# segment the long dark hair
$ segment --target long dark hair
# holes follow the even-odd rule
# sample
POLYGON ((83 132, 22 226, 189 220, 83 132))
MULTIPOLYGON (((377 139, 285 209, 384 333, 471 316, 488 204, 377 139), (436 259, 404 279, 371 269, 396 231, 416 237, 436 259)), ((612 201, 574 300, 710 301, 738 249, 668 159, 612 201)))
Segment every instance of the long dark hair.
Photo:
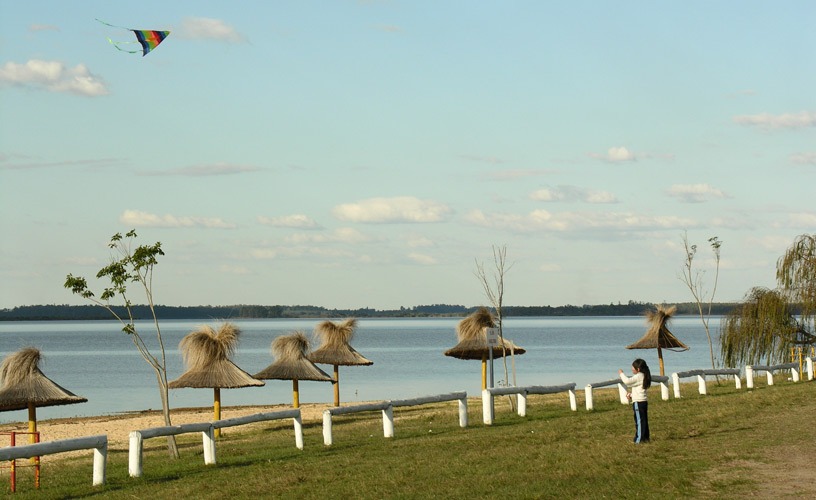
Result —
POLYGON ((638 371, 644 375, 642 386, 643 385, 644 390, 649 388, 651 385, 651 375, 650 370, 645 360, 639 358, 634 360, 632 366, 638 370, 638 371))

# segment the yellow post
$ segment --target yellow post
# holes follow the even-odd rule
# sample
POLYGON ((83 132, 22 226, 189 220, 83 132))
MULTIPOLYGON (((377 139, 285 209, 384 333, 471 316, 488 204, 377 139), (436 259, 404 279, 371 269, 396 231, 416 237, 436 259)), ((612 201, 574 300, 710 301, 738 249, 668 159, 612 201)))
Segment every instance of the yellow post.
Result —
POLYGON ((297 379, 293 379, 293 407, 295 408, 299 408, 299 387, 298 381, 297 379))
POLYGON ((28 427, 29 437, 29 442, 34 445, 35 442, 35 434, 37 431, 36 412, 36 408, 33 402, 28 402, 28 413, 29 423, 28 427))
POLYGON ((334 388, 334 406, 339 408, 340 404, 339 381, 339 365, 334 365, 334 380, 333 384, 334 388))
MULTIPOLYGON (((33 402, 28 402, 28 413, 29 423, 28 427, 29 437, 29 444, 36 444, 39 440, 37 434, 37 428, 36 407, 33 402)), ((36 467, 39 468, 40 458, 37 456, 30 458, 31 463, 36 467)))
MULTIPOLYGON (((214 420, 221 420, 221 411, 220 392, 220 388, 214 388, 214 420)), ((219 438, 221 434, 221 429, 217 428, 214 432, 214 437, 219 438)))
POLYGON ((664 377, 664 362, 662 354, 662 350, 660 346, 658 344, 657 350, 659 359, 659 363, 660 375, 664 377))
POLYGON ((486 355, 483 355, 481 362, 482 362, 482 390, 485 390, 487 387, 487 362, 486 355))

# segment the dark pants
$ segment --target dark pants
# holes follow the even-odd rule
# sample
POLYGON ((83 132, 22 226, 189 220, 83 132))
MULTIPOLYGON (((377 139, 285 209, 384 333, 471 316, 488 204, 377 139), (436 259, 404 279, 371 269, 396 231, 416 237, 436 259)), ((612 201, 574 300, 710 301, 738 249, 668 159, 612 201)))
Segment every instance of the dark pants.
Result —
POLYGON ((634 438, 634 443, 638 443, 649 442, 650 438, 648 419, 648 402, 633 402, 633 408, 636 432, 634 438))

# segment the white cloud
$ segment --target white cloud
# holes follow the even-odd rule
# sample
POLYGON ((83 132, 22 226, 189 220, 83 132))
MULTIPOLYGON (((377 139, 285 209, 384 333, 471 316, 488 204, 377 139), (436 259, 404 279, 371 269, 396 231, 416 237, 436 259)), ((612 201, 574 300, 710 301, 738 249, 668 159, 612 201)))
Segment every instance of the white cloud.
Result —
POLYGON ((235 28, 229 25, 222 20, 218 19, 199 17, 187 17, 182 22, 179 31, 180 38, 199 40, 213 40, 222 41, 230 43, 240 43, 245 41, 245 37, 236 31, 235 28))
POLYGON ((500 170, 486 174, 487 178, 492 181, 503 181, 514 180, 529 177, 543 176, 546 175, 551 174, 555 171, 542 169, 511 169, 509 170, 500 170))
POLYGON ((274 217, 258 216, 257 220, 261 224, 275 227, 286 228, 309 229, 323 229, 316 221, 304 214, 293 214, 284 216, 274 217))
POLYGON ((773 115, 768 113, 763 113, 752 115, 739 115, 734 117, 733 120, 737 124, 749 126, 756 126, 764 129, 797 128, 803 128, 816 126, 816 112, 811 112, 803 111, 798 113, 789 113, 777 115, 773 115))
POLYGON ((228 274, 243 275, 247 275, 251 274, 251 270, 243 266, 221 265, 218 269, 223 273, 228 274))
POLYGON ((312 233, 302 233, 293 235, 286 237, 285 242, 293 244, 313 244, 336 243, 356 244, 371 241, 370 237, 355 229, 351 228, 339 228, 330 232, 312 233))
POLYGON ((791 162, 798 164, 803 164, 816 165, 816 152, 804 152, 800 153, 792 154, 790 157, 791 162))
MULTIPOLYGON (((513 232, 524 233, 541 231, 568 232, 578 232, 590 230, 609 231, 643 231, 673 229, 683 229, 697 225, 692 220, 674 216, 649 216, 626 212, 568 212, 554 213, 544 210, 536 210, 526 214, 486 214, 479 210, 473 210, 464 218, 469 222, 475 225, 488 228, 506 230, 513 232)), ((591 231, 586 235, 594 235, 591 231)))
POLYGON ((787 225, 790 227, 803 228, 810 230, 814 227, 816 227, 816 213, 812 212, 799 212, 797 213, 792 213, 788 215, 787 225))
POLYGON ((235 165, 224 163, 216 163, 209 165, 197 165, 166 170, 143 171, 138 175, 149 176, 182 176, 197 177, 210 176, 231 175, 258 171, 262 169, 252 166, 235 165))
POLYGON ((80 64, 72 68, 67 68, 63 63, 56 61, 46 61, 33 59, 23 64, 8 62, 0 68, 0 82, 5 82, 9 84, 55 92, 63 92, 92 97, 107 95, 109 92, 102 79, 92 74, 85 65, 80 64))
POLYGON ((57 26, 53 25, 39 24, 33 24, 29 26, 29 31, 33 32, 46 31, 53 31, 58 32, 61 30, 57 26))
POLYGON ((141 211, 135 210, 125 210, 120 217, 120 222, 128 226, 155 227, 175 228, 194 227, 225 229, 231 229, 236 227, 234 223, 229 223, 220 218, 212 218, 166 215, 162 216, 141 211))
POLYGON ((423 254, 413 253, 408 254, 408 258, 412 261, 419 264, 426 265, 434 265, 438 263, 437 259, 433 257, 423 254))
POLYGON ((622 147, 613 147, 609 148, 606 154, 592 153, 588 156, 595 158, 611 162, 621 162, 636 161, 636 155, 628 150, 626 147, 620 146, 622 147))
POLYGON ((563 201, 566 197, 564 192, 562 190, 547 188, 542 188, 531 193, 529 196, 530 200, 548 202, 563 201))
POLYGON ((556 263, 545 263, 539 266, 539 270, 543 272, 558 272, 562 270, 562 266, 560 264, 556 263))
POLYGON ((530 200, 547 202, 568 201, 581 201, 594 204, 600 204, 617 203, 618 199, 614 194, 604 191, 599 191, 589 190, 573 186, 560 186, 557 188, 544 188, 534 191, 529 196, 530 200))
POLYGON ((709 201, 713 199, 720 199, 729 198, 729 196, 721 190, 713 187, 705 183, 698 184, 676 185, 671 186, 666 192, 668 196, 676 198, 681 202, 690 203, 699 203, 709 201))
POLYGON ((413 236, 408 238, 407 243, 408 247, 413 248, 422 248, 431 247, 435 246, 434 242, 428 238, 423 236, 413 236))
POLYGON ((373 198, 353 203, 339 205, 334 208, 332 212, 336 218, 343 221, 369 223, 421 223, 440 222, 446 220, 454 210, 444 204, 430 200, 421 200, 417 198, 405 196, 406 197, 382 198, 373 198))

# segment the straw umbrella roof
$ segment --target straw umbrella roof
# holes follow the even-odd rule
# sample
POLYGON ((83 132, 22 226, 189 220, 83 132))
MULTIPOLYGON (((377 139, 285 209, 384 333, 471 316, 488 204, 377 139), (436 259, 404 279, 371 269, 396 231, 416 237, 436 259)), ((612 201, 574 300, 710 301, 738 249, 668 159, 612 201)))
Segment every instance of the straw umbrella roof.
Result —
MULTIPOLYGON (((463 359, 474 359, 481 360, 490 353, 485 328, 492 328, 496 326, 495 319, 490 311, 485 307, 480 307, 479 309, 459 322, 456 329, 458 344, 444 353, 447 356, 463 359)), ((508 339, 499 339, 500 345, 493 348, 494 357, 501 357, 511 353, 518 355, 523 354, 527 351, 516 345, 508 339)))
POLYGON ((276 361, 263 370, 252 376, 257 379, 302 380, 325 381, 332 381, 332 378, 307 358, 309 347, 309 342, 304 332, 297 331, 287 335, 278 337, 272 341, 271 349, 276 361))
POLYGON ((185 364, 188 369, 177 379, 168 384, 168 388, 236 388, 252 386, 264 386, 264 382, 256 379, 233 363, 230 359, 236 348, 240 331, 233 323, 223 323, 217 331, 210 326, 205 325, 185 336, 179 344, 185 364))
POLYGON ((308 355, 308 359, 314 363, 329 364, 339 366, 373 365, 373 361, 367 359, 354 349, 350 344, 357 322, 355 318, 350 318, 338 324, 328 320, 321 323, 315 328, 315 335, 321 342, 319 347, 308 355))
POLYGON ((7 356, 0 365, 0 411, 8 411, 26 409, 31 403, 36 407, 63 405, 87 402, 86 398, 78 396, 60 386, 44 375, 39 369, 40 351, 32 347, 28 347, 7 356))
POLYGON ((645 335, 636 342, 626 347, 628 349, 650 349, 659 348, 680 351, 684 351, 690 348, 674 336, 669 330, 667 326, 668 322, 676 312, 676 306, 669 307, 662 305, 658 305, 656 310, 649 310, 645 313, 647 322, 649 327, 645 335))

